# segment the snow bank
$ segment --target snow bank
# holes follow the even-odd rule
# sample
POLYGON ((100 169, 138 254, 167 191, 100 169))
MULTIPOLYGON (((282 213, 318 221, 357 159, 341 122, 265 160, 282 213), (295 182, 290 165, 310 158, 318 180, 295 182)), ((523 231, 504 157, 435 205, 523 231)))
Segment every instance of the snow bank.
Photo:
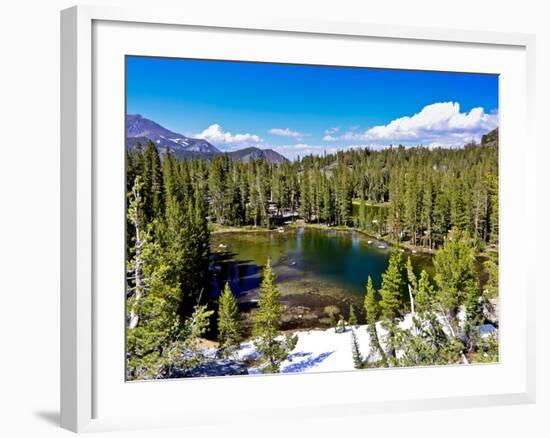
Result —
MULTIPOLYGON (((355 370, 352 355, 352 330, 355 332, 363 358, 369 361, 375 361, 379 359, 378 355, 373 353, 366 324, 365 325, 347 326, 345 333, 336 333, 334 328, 323 330, 314 330, 297 332, 298 342, 296 347, 287 360, 282 363, 280 372, 299 372, 310 371, 321 372, 355 370)), ((412 325, 412 317, 409 313, 399 324, 400 329, 410 329, 412 325)), ((378 321, 377 326, 379 336, 382 341, 387 333, 378 321)))
MULTIPOLYGON (((297 345, 286 360, 281 365, 281 372, 285 373, 302 372, 323 372, 355 370, 352 355, 352 330, 355 331, 362 356, 369 362, 373 362, 379 359, 378 355, 371 350, 370 337, 366 325, 358 325, 353 327, 347 326, 345 333, 336 333, 334 328, 326 329, 315 329, 307 331, 300 331, 295 333, 298 338, 297 345)), ((259 358, 259 354, 251 341, 242 344, 234 359, 240 361, 253 361, 259 358)), ((486 337, 497 330, 492 324, 486 324, 479 327, 481 336, 486 337)), ((410 329, 412 325, 412 316, 408 313, 399 324, 400 329, 410 329)), ((377 328, 382 345, 387 333, 378 321, 377 328)), ((252 367, 247 369, 249 374, 256 374, 260 372, 259 368, 252 367)), ((215 349, 207 354, 215 354, 215 349)))

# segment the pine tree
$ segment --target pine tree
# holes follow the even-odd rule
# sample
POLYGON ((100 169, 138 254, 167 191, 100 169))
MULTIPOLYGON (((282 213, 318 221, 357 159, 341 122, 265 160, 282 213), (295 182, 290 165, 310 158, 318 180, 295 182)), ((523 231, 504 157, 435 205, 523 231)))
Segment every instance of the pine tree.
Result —
POLYGON ((253 316, 253 335, 255 338, 253 342, 263 361, 262 373, 278 373, 280 369, 280 365, 288 356, 291 351, 295 348, 297 341, 297 336, 288 336, 281 341, 279 329, 281 322, 283 307, 279 301, 280 294, 275 282, 275 276, 272 269, 270 260, 269 258, 263 271, 263 278, 260 287, 258 303, 258 309, 253 316))
POLYGON ((399 366, 419 366, 436 365, 456 363, 460 356, 462 349, 462 344, 455 337, 448 337, 434 314, 428 314, 426 320, 421 320, 417 318, 413 318, 413 328, 404 330, 397 327, 395 335, 395 341, 401 353, 399 358, 393 358, 394 363, 399 366))
POLYGON ((428 273, 424 270, 422 270, 418 284, 418 291, 416 295, 415 305, 417 313, 421 315, 431 310, 432 310, 435 297, 435 291, 430 281, 428 273))
POLYGON ((433 186, 431 177, 428 176, 424 188, 422 200, 423 202, 422 207, 421 218, 422 226, 425 230, 426 239, 427 247, 431 250, 433 243, 432 239, 433 209, 433 205, 434 201, 433 196, 433 186))
POLYGON ((183 186, 181 179, 180 168, 177 161, 171 152, 169 150, 165 155, 162 164, 164 191, 165 200, 172 198, 176 199, 180 203, 184 202, 184 197, 187 193, 183 186))
POLYGON ((414 318, 415 315, 415 297, 417 293, 418 289, 418 284, 417 279, 412 266, 411 258, 408 256, 406 265, 407 277, 407 288, 409 293, 409 297, 411 309, 411 313, 414 318))
POLYGON ((349 315, 348 322, 350 326, 356 326, 357 324, 357 318, 355 314, 354 308, 352 304, 350 304, 349 311, 349 315))
POLYGON ((377 294, 373 284, 371 276, 369 274, 368 278, 365 297, 364 302, 364 306, 366 314, 366 323, 373 326, 378 319, 380 312, 377 294))
POLYGON ((420 189, 418 183, 418 177, 415 166, 410 166, 412 167, 407 178, 407 183, 404 196, 403 207, 404 220, 409 231, 410 238, 412 245, 416 245, 417 243, 418 230, 420 222, 421 201, 422 201, 420 189))
POLYGON ((159 223, 156 227, 162 245, 170 255, 169 260, 172 267, 171 276, 175 279, 179 286, 182 299, 179 312, 183 318, 191 314, 198 298, 207 297, 206 291, 208 287, 209 243, 209 233, 207 217, 208 205, 206 199, 207 182, 204 169, 200 161, 187 161, 177 162, 170 153, 166 153, 163 163, 163 178, 165 190, 164 212, 155 219, 159 223))
POLYGON ((144 169, 143 154, 143 149, 141 143, 137 142, 132 150, 128 150, 127 160, 127 172, 126 176, 127 182, 128 192, 130 191, 134 183, 136 176, 140 176, 143 178, 144 169))
POLYGON ((467 231, 469 223, 467 203, 465 198, 469 191, 463 188, 463 182, 460 178, 453 181, 451 192, 451 222, 452 226, 457 228, 462 231, 467 231))
POLYGON ((190 241, 188 237, 190 233, 189 220, 185 210, 173 195, 166 200, 166 216, 163 235, 164 246, 171 266, 171 270, 170 275, 178 285, 182 299, 178 311, 183 316, 189 316, 192 305, 196 302, 193 291, 190 290, 187 281, 189 274, 187 267, 188 254, 187 247, 190 241))
POLYGON ((474 249, 469 240, 460 230, 453 229, 449 234, 442 249, 438 251, 434 259, 435 277, 438 287, 438 299, 445 311, 453 328, 457 328, 457 316, 459 308, 465 301, 468 296, 475 295, 477 290, 476 283, 476 276, 474 263, 475 259, 475 254, 474 249))
POLYGON ((158 151, 153 142, 148 140, 143 156, 144 167, 143 172, 143 191, 144 203, 143 207, 145 216, 148 222, 152 222, 154 218, 158 217, 162 214, 164 207, 164 188, 161 161, 158 151))
POLYGON ((126 340, 127 362, 127 376, 129 380, 165 377, 171 364, 171 358, 167 353, 167 349, 180 335, 179 317, 174 310, 178 308, 180 296, 177 285, 167 275, 170 268, 160 244, 151 238, 151 228, 142 229, 143 209, 142 186, 141 179, 138 175, 129 195, 128 221, 134 226, 136 237, 130 250, 131 258, 128 262, 127 292, 127 321, 126 340))
POLYGON ((257 184, 257 180, 255 170, 255 162, 253 162, 248 164, 248 172, 247 176, 248 178, 249 198, 249 202, 247 206, 247 218, 255 227, 259 225, 261 217, 261 214, 259 202, 259 196, 257 184))
POLYGON ((380 315, 380 311, 377 293, 373 285, 371 276, 369 274, 368 278, 364 303, 364 306, 366 314, 367 329, 369 333, 370 341, 373 351, 376 351, 380 355, 383 366, 387 366, 387 362, 386 355, 382 347, 381 347, 377 330, 376 323, 380 315))
POLYGON ((352 187, 350 182, 347 168, 343 168, 340 172, 341 172, 341 176, 340 180, 338 197, 339 203, 339 207, 340 225, 349 225, 352 211, 352 187))
POLYGON ((224 224, 228 221, 228 183, 227 179, 228 167, 228 158, 225 156, 220 156, 215 158, 212 162, 209 169, 208 186, 210 197, 210 204, 211 214, 219 223, 224 224))
POLYGON ((450 183, 448 182, 448 178, 442 178, 439 184, 439 191, 435 190, 433 191, 436 193, 435 197, 433 214, 434 218, 433 229, 434 239, 438 244, 442 243, 449 229, 451 221, 451 212, 450 189, 450 183))
POLYGON ((323 195, 322 220, 328 225, 332 225, 333 215, 333 202, 332 191, 330 186, 327 180, 325 179, 323 195))
POLYGON ((338 308, 335 306, 327 306, 325 309, 330 321, 330 328, 334 328, 335 332, 337 331, 338 321, 336 317, 336 312, 337 314, 338 308))
POLYGON ((483 307, 484 307, 482 293, 481 289, 477 287, 473 287, 467 291, 464 304, 465 310, 465 318, 463 330, 466 341, 466 347, 469 352, 473 352, 476 348, 479 336, 477 327, 482 324, 484 320, 483 307))
POLYGON ((163 354, 168 357, 168 362, 171 368, 185 372, 201 365, 208 360, 202 351, 201 346, 201 338, 209 329, 210 318, 214 312, 211 310, 207 310, 207 305, 196 305, 193 310, 190 316, 185 319, 180 335, 175 342, 168 344, 163 354))
POLYGON ((498 362, 499 358, 499 349, 498 334, 493 333, 484 338, 480 338, 477 343, 477 352, 475 356, 475 362, 481 363, 485 363, 498 362))
POLYGON ((398 168, 394 170, 392 168, 392 175, 388 187, 390 199, 390 204, 391 226, 392 226, 391 235, 394 241, 399 241, 401 235, 402 227, 401 227, 404 214, 404 201, 403 190, 404 192, 402 173, 402 169, 398 168))
POLYGON ((302 177, 300 180, 300 214, 305 221, 309 223, 311 216, 311 203, 310 182, 309 171, 308 169, 304 169, 302 177))
POLYGON ((352 351, 352 355, 354 366, 357 369, 361 369, 365 366, 362 355, 361 356, 360 346, 354 329, 352 329, 351 332, 352 351))
POLYGON ((190 232, 191 236, 189 243, 191 248, 189 252, 191 257, 188 263, 188 270, 190 282, 189 287, 193 292, 195 297, 200 296, 208 289, 209 281, 210 236, 207 218, 207 202, 203 191, 200 187, 193 192, 193 199, 189 201, 190 232))
POLYGON ((486 299, 488 300, 497 298, 498 294, 499 273, 498 266, 498 253, 492 254, 489 258, 484 264, 485 271, 488 277, 485 291, 484 291, 486 299))
POLYGON ((396 356, 396 351, 395 336, 397 328, 397 319, 401 313, 402 298, 404 283, 404 268, 402 260, 402 254, 397 247, 392 252, 388 267, 382 277, 382 285, 380 290, 381 300, 380 304, 384 327, 388 333, 387 338, 388 349, 390 353, 390 360, 394 361, 396 356))
POLYGON ((364 195, 364 191, 362 190, 361 189, 361 194, 359 206, 359 227, 363 229, 366 227, 366 221, 365 217, 366 213, 366 208, 364 195))
POLYGON ((489 206, 490 213, 489 217, 490 227, 490 242, 494 244, 498 244, 499 240, 499 202, 498 179, 498 175, 492 173, 489 178, 490 201, 489 206))
POLYGON ((402 258, 402 254, 398 248, 394 248, 391 254, 388 267, 382 275, 382 285, 380 290, 381 300, 380 304, 382 315, 386 321, 392 321, 400 315, 401 309, 404 284, 404 268, 402 258))
POLYGON ((129 309, 129 320, 128 324, 130 328, 136 327, 140 317, 137 308, 142 297, 146 292, 146 287, 144 275, 144 268, 145 262, 142 249, 147 248, 149 241, 149 235, 142 229, 143 215, 142 211, 143 203, 143 199, 141 193, 142 188, 141 177, 137 176, 133 185, 132 191, 128 193, 128 197, 129 201, 127 217, 129 224, 132 225, 135 233, 134 242, 135 244, 131 250, 134 256, 128 263, 128 277, 131 287, 126 296, 133 296, 133 302, 129 309))
POLYGON ((220 354, 225 357, 230 356, 240 347, 241 334, 240 333, 240 320, 239 313, 236 301, 230 288, 229 283, 226 283, 224 290, 220 297, 218 313, 218 338, 220 346, 220 354))

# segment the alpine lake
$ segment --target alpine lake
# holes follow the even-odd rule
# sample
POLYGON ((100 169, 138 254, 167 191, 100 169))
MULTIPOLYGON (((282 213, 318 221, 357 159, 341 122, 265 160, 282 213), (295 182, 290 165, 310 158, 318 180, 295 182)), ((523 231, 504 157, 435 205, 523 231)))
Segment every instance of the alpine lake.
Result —
MULTIPOLYGON (((375 287, 380 288, 383 273, 387 267, 391 249, 388 244, 356 231, 294 225, 269 231, 237 231, 213 233, 211 237, 211 249, 213 261, 212 294, 217 297, 227 280, 236 297, 242 314, 244 331, 249 334, 251 325, 250 310, 256 307, 263 266, 270 257, 285 310, 282 319, 282 330, 291 330, 330 327, 330 312, 348 318, 351 304, 361 323, 364 317, 363 303, 367 280, 371 276, 375 287)), ((423 268, 433 274, 432 259, 429 255, 405 251, 404 257, 410 256, 414 270, 418 275, 423 268)), ((409 297, 403 297, 406 302, 409 297)))

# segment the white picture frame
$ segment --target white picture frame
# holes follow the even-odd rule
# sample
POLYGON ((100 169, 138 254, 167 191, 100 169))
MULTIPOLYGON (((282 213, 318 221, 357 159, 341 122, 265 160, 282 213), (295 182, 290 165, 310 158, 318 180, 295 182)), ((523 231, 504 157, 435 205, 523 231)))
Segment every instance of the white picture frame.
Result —
MULTIPOLYGON (((179 381, 125 383, 119 372, 123 358, 116 355, 121 343, 107 346, 106 329, 124 331, 119 319, 101 310, 106 302, 99 294, 98 286, 109 280, 103 265, 122 262, 119 251, 112 251, 112 260, 105 251, 104 213, 118 201, 124 207, 118 193, 107 201, 106 186, 119 183, 123 170, 116 159, 108 166, 96 145, 111 132, 118 135, 124 115, 119 113, 122 74, 116 62, 99 62, 116 60, 129 49, 124 44, 124 35, 138 25, 165 39, 163 54, 180 52, 177 41, 170 45, 179 29, 204 35, 232 32, 244 42, 267 36, 272 40, 292 38, 308 40, 332 38, 336 45, 382 43, 396 46, 403 54, 400 68, 433 69, 460 69, 461 57, 441 56, 440 60, 408 59, 402 46, 424 50, 445 50, 451 45, 471 58, 467 71, 476 71, 476 50, 485 50, 489 59, 478 71, 503 74, 507 79, 501 94, 502 149, 513 140, 522 139, 523 155, 514 162, 504 153, 501 157, 501 202, 504 207, 501 214, 503 236, 521 221, 533 220, 535 213, 532 209, 512 208, 507 201, 513 198, 535 205, 535 144, 532 125, 534 118, 534 37, 530 35, 351 23, 324 22, 266 17, 195 15, 182 10, 164 11, 154 8, 143 11, 105 7, 79 6, 62 11, 61 16, 61 426, 76 432, 199 424, 207 418, 182 405, 169 410, 158 401, 185 384, 189 391, 216 391, 243 390, 242 403, 246 403, 246 394, 258 387, 271 392, 279 418, 303 418, 317 416, 530 403, 535 401, 535 321, 533 276, 530 266, 512 253, 520 243, 511 236, 501 247, 502 267, 517 261, 514 271, 502 269, 501 286, 505 290, 524 279, 519 297, 505 293, 501 296, 504 350, 509 339, 519 345, 513 356, 504 354, 499 364, 467 368, 449 367, 383 370, 297 376, 273 376, 179 381), (412 377, 420 382, 434 380, 434 387, 427 390, 413 385, 400 395, 398 387, 385 398, 376 392, 373 376, 382 382, 390 372, 392 380, 406 382, 412 377), (282 389, 287 383, 302 390, 323 384, 325 389, 287 404, 282 389), (155 406, 147 406, 147 414, 115 408, 138 396, 155 401, 155 406), (436 388, 437 381, 466 378, 480 382, 478 392, 469 388, 436 388), (355 397, 331 396, 331 390, 344 383, 354 388, 355 397), (107 117, 102 93, 108 93, 115 103, 107 117), (518 182, 513 188, 505 177, 514 165, 518 182), (356 389, 363 381, 369 381, 370 396, 356 389), (515 334, 506 329, 506 324, 518 327, 515 334), (507 110, 507 104, 513 100, 518 108, 507 110), (115 120, 111 125, 104 122, 106 117, 115 120), (113 372, 108 371, 110 360, 113 364, 113 372), (489 52, 496 52, 493 62, 489 52)), ((270 422, 272 410, 249 400, 245 407, 248 416, 270 422)), ((215 57, 261 56, 251 43, 249 55, 229 54, 229 47, 216 47, 215 57)), ((208 419, 222 424, 231 420, 232 411, 221 409, 208 419)), ((524 246, 535 247, 534 237, 528 236, 520 240, 524 246)), ((331 59, 330 47, 318 60, 331 59)), ((301 53, 285 54, 298 62, 301 53)), ((270 58, 279 56, 274 43, 270 58)), ((378 65, 386 65, 383 57, 379 57, 378 65)), ((206 44, 195 50, 210 50, 206 44)))

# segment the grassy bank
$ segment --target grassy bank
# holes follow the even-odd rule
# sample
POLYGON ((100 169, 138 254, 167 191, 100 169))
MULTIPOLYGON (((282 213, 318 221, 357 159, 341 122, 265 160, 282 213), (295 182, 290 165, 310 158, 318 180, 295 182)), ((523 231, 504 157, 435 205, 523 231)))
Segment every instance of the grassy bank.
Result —
POLYGON ((234 233, 261 233, 270 232, 274 231, 274 228, 269 229, 261 227, 255 227, 250 225, 240 226, 232 226, 222 225, 214 223, 209 223, 209 230, 211 234, 234 233))

